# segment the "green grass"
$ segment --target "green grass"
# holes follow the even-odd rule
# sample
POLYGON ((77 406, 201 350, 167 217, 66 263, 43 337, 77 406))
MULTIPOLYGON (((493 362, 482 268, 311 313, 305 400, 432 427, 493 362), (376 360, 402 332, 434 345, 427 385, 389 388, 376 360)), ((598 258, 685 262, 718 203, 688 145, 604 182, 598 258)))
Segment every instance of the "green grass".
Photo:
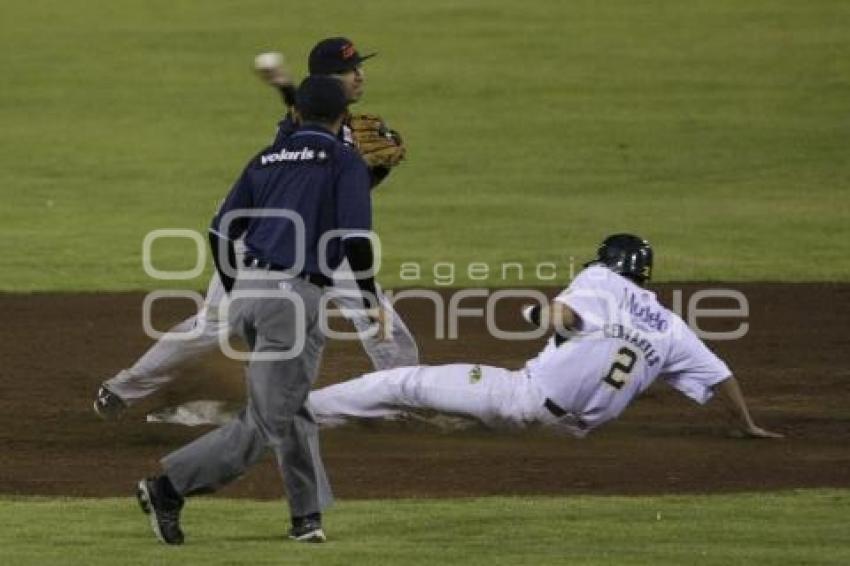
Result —
MULTIPOLYGON (((379 0, 357 3, 248 0, 242 2, 173 0, 31 0, 4 4, 0 21, 0 73, 5 78, 0 94, 0 252, 5 267, 0 290, 86 290, 160 287, 141 270, 141 240, 150 229, 180 227, 201 230, 247 158, 270 138, 280 107, 277 97, 252 78, 248 68, 254 53, 274 48, 286 52, 300 74, 308 48, 320 37, 343 32, 380 56, 367 63, 368 91, 361 108, 385 115, 406 136, 410 158, 376 194, 376 224, 384 240, 384 283, 398 285, 401 262, 421 262, 424 277, 406 284, 433 284, 432 265, 441 261, 459 262, 456 284, 467 284, 466 264, 483 261, 497 272, 488 285, 517 283, 497 276, 500 263, 518 261, 530 269, 536 262, 557 261, 566 279, 566 257, 585 258, 604 234, 625 229, 643 233, 656 244, 659 280, 850 280, 850 168, 846 102, 850 97, 850 6, 845 0, 649 0, 645 1, 379 0)), ((158 267, 185 268, 193 264, 184 241, 157 249, 158 267)), ((166 285, 202 287, 203 279, 166 285)))
POLYGON ((735 565, 847 564, 850 559, 850 539, 845 524, 850 495, 847 490, 822 490, 765 494, 709 496, 529 498, 493 498, 457 500, 354 501, 340 503, 326 515, 326 529, 331 540, 327 545, 301 545, 283 540, 287 512, 277 503, 209 499, 193 500, 183 513, 187 544, 177 549, 156 543, 144 518, 130 499, 87 500, 75 499, 0 499, 0 544, 6 564, 264 564, 293 563, 362 565, 391 564, 462 564, 466 566, 506 564, 634 565, 735 565))

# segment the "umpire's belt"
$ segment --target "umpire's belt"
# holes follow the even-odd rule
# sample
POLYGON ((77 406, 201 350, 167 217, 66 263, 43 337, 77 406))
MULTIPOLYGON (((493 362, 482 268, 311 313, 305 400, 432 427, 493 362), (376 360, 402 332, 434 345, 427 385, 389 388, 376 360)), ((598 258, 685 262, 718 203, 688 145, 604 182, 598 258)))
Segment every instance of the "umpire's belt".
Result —
POLYGON ((332 279, 324 275, 304 272, 296 274, 292 272, 291 267, 282 266, 251 256, 245 256, 243 262, 244 266, 249 268, 264 269, 272 271, 280 271, 289 272, 293 278, 298 278, 306 281, 319 287, 329 287, 333 285, 332 279))
POLYGON ((547 397, 544 402, 544 406, 551 414, 560 419, 566 417, 570 417, 571 423, 581 430, 587 429, 587 424, 580 418, 573 414, 565 410, 547 397))

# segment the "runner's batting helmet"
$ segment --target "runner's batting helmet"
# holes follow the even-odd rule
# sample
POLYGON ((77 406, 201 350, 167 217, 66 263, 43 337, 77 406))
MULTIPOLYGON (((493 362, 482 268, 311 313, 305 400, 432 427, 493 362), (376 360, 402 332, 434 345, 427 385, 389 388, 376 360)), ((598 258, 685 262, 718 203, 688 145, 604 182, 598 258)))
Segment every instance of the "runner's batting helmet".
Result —
POLYGON ((642 284, 651 278, 653 262, 653 252, 649 242, 638 236, 631 234, 615 234, 605 238, 597 250, 597 258, 589 263, 592 264, 598 263, 605 265, 613 271, 638 283, 642 284))

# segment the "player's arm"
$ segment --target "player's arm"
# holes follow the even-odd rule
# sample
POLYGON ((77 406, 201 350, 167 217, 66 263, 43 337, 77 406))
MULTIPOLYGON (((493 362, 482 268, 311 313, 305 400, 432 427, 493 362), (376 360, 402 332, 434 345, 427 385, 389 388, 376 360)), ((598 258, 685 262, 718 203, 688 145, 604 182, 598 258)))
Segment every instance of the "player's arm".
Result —
POLYGON ((372 273, 374 268, 374 255, 371 240, 364 236, 354 235, 343 240, 345 256, 353 273, 361 273, 370 275, 356 277, 356 285, 360 291, 364 309, 371 320, 378 325, 381 339, 388 339, 392 338, 390 313, 385 310, 380 301, 377 283, 372 273))
POLYGON ((538 327, 544 326, 549 329, 557 331, 569 331, 578 329, 580 325, 580 319, 573 309, 566 304, 560 301, 553 301, 546 305, 532 305, 524 307, 522 311, 523 318, 528 322, 538 327))
POLYGON ((255 70, 258 76, 262 81, 276 89, 280 94, 284 103, 288 109, 292 109, 295 104, 295 97, 296 89, 293 78, 285 65, 285 60, 282 53, 272 52, 257 54, 254 63, 255 70))
POLYGON ((367 273, 371 275, 357 278, 356 283, 361 292, 364 308, 370 310, 378 308, 377 289, 375 278, 371 274, 374 267, 374 253, 371 241, 366 235, 354 234, 343 239, 344 253, 353 273, 367 273))
POLYGON ((768 431, 756 425, 750 413, 740 387, 729 368, 686 324, 681 318, 670 313, 670 330, 672 339, 667 357, 663 360, 660 372, 662 380, 678 391, 699 404, 705 404, 716 395, 720 397, 732 420, 734 426, 748 436, 755 438, 781 438, 779 434, 768 431))
POLYGON ((248 226, 249 218, 239 215, 236 211, 253 207, 249 181, 249 172, 247 168, 235 184, 212 220, 209 230, 209 240, 213 261, 224 288, 227 293, 231 291, 235 283, 236 257, 234 241, 243 235, 248 226))
POLYGON ((343 250, 352 272, 356 277, 356 283, 361 295, 364 309, 372 320, 378 323, 383 339, 391 336, 389 329, 389 318, 381 305, 376 281, 373 273, 375 260, 371 239, 371 202, 368 170, 364 162, 352 151, 346 158, 346 162, 340 174, 337 189, 337 222, 339 227, 347 232, 343 237, 343 250))
POLYGON ((213 260, 215 267, 226 293, 230 293, 235 283, 235 278, 230 274, 234 273, 236 266, 236 256, 234 244, 232 240, 222 237, 219 233, 215 232, 211 229, 209 233, 209 241, 213 260))
POLYGON ((724 404, 732 420, 738 429, 742 430, 748 437, 755 438, 783 438, 782 434, 769 431, 758 426, 754 421, 750 413, 742 392, 740 385, 734 376, 730 376, 718 384, 715 388, 724 404))

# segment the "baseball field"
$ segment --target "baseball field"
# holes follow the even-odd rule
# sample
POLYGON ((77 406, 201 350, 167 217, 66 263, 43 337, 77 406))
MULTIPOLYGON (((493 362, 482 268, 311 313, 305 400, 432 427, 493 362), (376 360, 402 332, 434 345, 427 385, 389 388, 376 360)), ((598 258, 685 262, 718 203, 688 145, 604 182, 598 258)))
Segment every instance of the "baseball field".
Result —
MULTIPOLYGON (((5 78, 0 94, 0 255, 4 269, 0 287, 0 556, 8 564, 259 564, 302 561, 325 564, 850 564, 850 386, 846 330, 850 307, 850 170, 847 102, 850 98, 850 5, 840 0, 753 0, 510 2, 506 0, 337 2, 150 0, 33 0, 0 7, 0 70, 5 78), (306 54, 318 38, 341 34, 353 38, 361 51, 380 53, 366 64, 367 92, 357 109, 381 114, 404 136, 409 156, 374 194, 374 213, 383 253, 380 279, 385 288, 435 290, 445 303, 463 287, 489 290, 463 306, 482 307, 495 288, 536 288, 549 295, 562 288, 605 234, 627 230, 649 238, 656 252, 654 291, 687 313, 696 310, 690 299, 704 289, 729 289, 746 298, 747 314, 726 312, 701 324, 716 332, 749 326, 741 339, 709 343, 735 371, 759 422, 787 438, 758 442, 734 437, 716 406, 699 407, 662 385, 654 386, 619 419, 582 441, 537 431, 501 435, 480 429, 446 432, 411 422, 350 427, 322 433, 323 452, 339 503, 325 515, 329 544, 306 546, 285 541, 288 516, 272 458, 218 495, 191 501, 183 515, 188 544, 176 549, 157 544, 132 495, 135 480, 156 471, 157 458, 197 436, 201 429, 143 422, 146 411, 192 399, 243 399, 241 365, 216 354, 184 370, 184 376, 113 424, 97 420, 90 407, 99 382, 130 364, 152 343, 140 325, 144 295, 154 289, 202 290, 213 267, 188 237, 159 238, 151 247, 151 262, 158 270, 201 270, 182 280, 153 279, 143 268, 143 240, 154 229, 205 232, 209 219, 248 158, 271 139, 282 110, 278 95, 252 77, 251 60, 260 51, 281 50, 297 76, 304 76, 306 54)), ((440 339, 433 306, 408 300, 397 306, 416 336, 424 363, 466 361, 515 368, 541 347, 542 340, 502 342, 489 334, 482 319, 462 318, 457 339, 440 339)), ((321 385, 367 371, 370 363, 356 343, 331 342, 323 359, 321 385)), ((188 300, 165 300, 153 309, 154 326, 162 330, 193 312, 188 300)), ((521 329, 517 298, 498 303, 501 328, 521 329)), ((734 306, 717 299, 707 305, 728 310, 734 306)))

